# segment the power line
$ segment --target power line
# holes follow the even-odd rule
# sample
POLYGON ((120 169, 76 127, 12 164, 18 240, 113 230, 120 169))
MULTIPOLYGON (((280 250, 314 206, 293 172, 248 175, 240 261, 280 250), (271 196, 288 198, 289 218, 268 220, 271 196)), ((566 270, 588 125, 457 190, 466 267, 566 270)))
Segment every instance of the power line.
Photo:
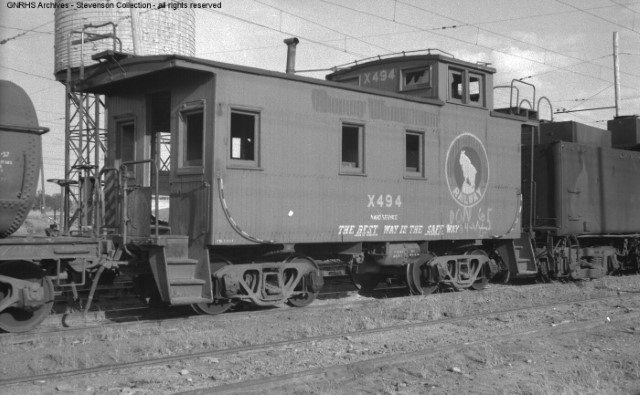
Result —
POLYGON ((40 78, 44 79, 48 81, 54 82, 56 81, 52 79, 54 78, 50 78, 38 75, 20 70, 16 69, 6 66, 0 65, 0 67, 24 74, 40 78))
POLYGON ((635 14, 640 14, 640 13, 632 9, 626 5, 624 4, 617 3, 616 1, 612 0, 610 0, 611 2, 617 6, 624 8, 630 11, 635 14))
MULTIPOLYGON (((527 45, 535 47, 545 51, 571 59, 578 60, 584 63, 594 64, 589 61, 563 53, 549 49, 540 45, 515 38, 487 29, 478 27, 476 24, 467 24, 467 26, 472 26, 477 28, 485 32, 517 42, 527 45)), ((440 17, 449 19, 457 22, 464 23, 465 22, 434 11, 430 10, 420 7, 398 0, 400 3, 414 8, 440 17)), ((622 73, 627 75, 640 78, 640 75, 636 75, 628 73, 622 73)), ((613 70, 613 67, 604 67, 609 70, 613 70)), ((600 64, 595 66, 602 67, 600 64)))
POLYGON ((559 3, 572 8, 589 15, 598 19, 600 19, 609 23, 615 25, 624 29, 640 35, 640 32, 639 32, 628 27, 607 19, 602 17, 601 16, 587 11, 588 10, 582 9, 580 8, 567 3, 561 0, 555 0, 559 3))
POLYGON ((348 53, 352 55, 362 57, 366 56, 366 55, 353 52, 330 45, 326 44, 322 42, 305 37, 291 32, 283 31, 280 29, 276 29, 269 26, 265 25, 252 21, 229 14, 222 12, 205 9, 204 11, 217 15, 220 15, 247 23, 283 34, 290 35, 296 35, 301 38, 311 43, 319 45, 341 52, 348 53))
MULTIPOLYGON (((26 32, 32 32, 36 33, 52 35, 53 33, 54 32, 46 31, 38 31, 34 30, 37 28, 29 29, 25 29, 21 28, 13 27, 8 26, 0 25, 0 28, 16 30, 26 32)), ((50 23, 54 21, 51 21, 47 23, 50 23)))
POLYGON ((252 0, 255 2, 274 9, 278 11, 283 14, 287 14, 304 21, 311 23, 315 25, 336 33, 363 43, 367 45, 381 49, 387 52, 387 53, 391 53, 392 51, 386 48, 365 41, 361 39, 351 35, 349 35, 327 26, 313 21, 303 17, 286 11, 258 0, 252 0))
MULTIPOLYGON (((470 45, 487 49, 495 52, 522 59, 535 63, 551 67, 574 74, 599 80, 610 83, 611 82, 602 78, 575 71, 565 67, 556 66, 523 56, 507 52, 490 46, 472 42, 458 38, 450 36, 426 29, 423 29, 413 25, 401 22, 391 20, 387 18, 371 13, 353 8, 326 0, 318 0, 321 2, 373 17, 389 22, 414 28, 425 32, 470 45)), ((630 88, 632 87, 626 86, 626 87, 630 88)))
POLYGON ((15 39, 19 37, 35 31, 35 30, 48 24, 53 23, 53 20, 52 20, 45 23, 31 29, 23 31, 23 32, 16 35, 0 41, 0 45, 6 44, 7 42, 15 39))
MULTIPOLYGON (((576 110, 576 108, 581 106, 585 103, 589 101, 603 92, 613 87, 613 84, 611 84, 600 90, 591 96, 583 100, 578 104, 572 108, 568 109, 562 109, 563 111, 556 113, 564 113, 580 111, 586 111, 590 109, 584 109, 576 110)), ((604 109, 605 107, 596 108, 599 110, 600 109, 604 109)), ((607 108, 615 108, 615 106, 611 107, 606 107, 607 108)))

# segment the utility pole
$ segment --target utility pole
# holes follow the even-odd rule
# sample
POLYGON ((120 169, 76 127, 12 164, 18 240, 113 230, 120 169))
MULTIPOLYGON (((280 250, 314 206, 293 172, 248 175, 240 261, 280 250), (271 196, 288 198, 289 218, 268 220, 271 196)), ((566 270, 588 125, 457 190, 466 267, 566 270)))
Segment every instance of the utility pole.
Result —
POLYGON ((619 71, 618 43, 619 39, 618 38, 618 32, 613 32, 613 47, 614 51, 613 55, 614 63, 614 75, 615 97, 615 115, 617 118, 620 114, 620 99, 619 94, 620 90, 619 71))

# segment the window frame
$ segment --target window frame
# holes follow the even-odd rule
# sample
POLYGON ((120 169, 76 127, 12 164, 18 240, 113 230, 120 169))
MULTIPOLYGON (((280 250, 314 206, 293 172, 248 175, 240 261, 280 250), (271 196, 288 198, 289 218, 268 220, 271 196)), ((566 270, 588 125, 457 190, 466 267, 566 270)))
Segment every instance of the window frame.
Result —
MULTIPOLYGON (((137 153, 138 144, 137 139, 137 120, 135 115, 131 113, 128 113, 114 116, 114 120, 116 135, 115 160, 119 161, 121 167, 123 162, 132 161, 136 161, 138 156, 137 153), (124 160, 123 156, 124 148, 123 134, 122 132, 123 128, 130 125, 133 127, 132 133, 133 141, 133 158, 124 160)), ((127 178, 131 179, 135 179, 135 165, 129 165, 126 170, 132 174, 127 178)))
POLYGON ((261 142, 262 120, 262 108, 250 107, 245 106, 231 105, 228 112, 228 141, 229 143, 226 149, 227 167, 229 168, 262 170, 261 165, 261 142), (233 141, 232 134, 233 130, 232 127, 233 115, 234 113, 239 114, 254 116, 254 128, 253 159, 251 160, 232 157, 233 141))
POLYGON ((366 175, 365 170, 365 124, 361 122, 349 120, 342 120, 340 121, 339 168, 339 175, 357 175, 361 176, 366 175), (358 162, 357 166, 353 166, 345 165, 345 163, 350 163, 344 161, 343 153, 344 145, 344 135, 345 127, 356 128, 357 130, 358 142, 357 140, 358 149, 357 156, 358 162))
POLYGON ((198 100, 185 103, 181 105, 178 111, 179 126, 178 127, 178 145, 177 149, 178 157, 178 161, 177 171, 182 174, 187 173, 202 173, 204 168, 205 156, 206 128, 207 128, 206 105, 205 100, 198 100), (187 159, 188 140, 188 117, 198 113, 202 114, 202 141, 200 154, 200 158, 192 161, 187 159))
POLYGON ((485 107, 485 75, 478 73, 472 72, 468 72, 468 81, 467 88, 469 97, 468 104, 481 107, 485 107), (478 100, 472 100, 471 97, 472 96, 471 91, 471 83, 472 77, 477 77, 478 81, 478 100))
POLYGON ((433 68, 431 64, 426 64, 428 65, 408 68, 406 69, 401 69, 400 92, 405 92, 414 90, 429 89, 433 87, 433 68), (428 82, 407 86, 405 78, 406 73, 409 73, 419 71, 423 69, 427 71, 428 78, 428 82))
POLYGON ((425 131, 421 130, 409 129, 405 129, 404 137, 403 162, 404 174, 404 178, 409 179, 425 179, 425 131), (419 167, 415 170, 410 170, 407 166, 408 153, 407 149, 408 137, 410 136, 417 136, 419 140, 418 143, 418 163, 419 167))
POLYGON ((486 75, 483 73, 455 67, 448 67, 447 97, 447 101, 453 103, 461 104, 475 107, 486 108, 486 75), (453 75, 460 75, 462 88, 461 97, 459 98, 453 96, 453 75), (478 85, 477 100, 472 100, 471 85, 472 79, 477 78, 478 85))
POLYGON ((452 102, 464 104, 466 95, 467 94, 466 90, 465 77, 465 70, 450 67, 448 70, 448 77, 447 90, 448 88, 447 96, 448 100, 452 102), (460 82, 461 88, 460 97, 454 97, 453 92, 454 75, 460 75, 460 82))

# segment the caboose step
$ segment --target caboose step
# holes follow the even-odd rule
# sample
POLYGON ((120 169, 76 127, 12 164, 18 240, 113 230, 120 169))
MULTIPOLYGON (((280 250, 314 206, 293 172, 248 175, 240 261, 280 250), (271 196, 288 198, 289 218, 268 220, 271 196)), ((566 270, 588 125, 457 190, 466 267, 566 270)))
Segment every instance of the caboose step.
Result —
POLYGON ((170 279, 169 281, 171 286, 176 285, 199 285, 201 286, 205 284, 205 281, 200 279, 190 278, 176 278, 174 279, 170 279))
POLYGON ((184 236, 169 236, 159 238, 158 245, 149 248, 149 262, 155 277, 162 300, 173 305, 210 302, 211 288, 211 281, 208 268, 208 254, 204 254, 200 260, 188 257, 188 238, 184 236))
POLYGON ((522 258, 518 258, 517 260, 518 272, 520 274, 534 274, 538 271, 534 270, 531 270, 530 265, 531 265, 531 261, 530 259, 522 258))
POLYGON ((177 258, 167 258, 167 264, 170 265, 196 265, 198 262, 198 260, 187 258, 183 258, 179 257, 177 258))
POLYGON ((176 297, 172 298, 172 305, 183 305, 201 303, 208 303, 212 301, 208 299, 200 297, 182 296, 180 297, 176 297))

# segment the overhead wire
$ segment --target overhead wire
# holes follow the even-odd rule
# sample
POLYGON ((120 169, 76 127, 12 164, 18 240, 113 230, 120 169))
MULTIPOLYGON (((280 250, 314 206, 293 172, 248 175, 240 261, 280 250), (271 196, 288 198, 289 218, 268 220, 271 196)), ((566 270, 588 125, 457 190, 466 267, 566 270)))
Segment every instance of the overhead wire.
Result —
POLYGON ((495 48, 484 44, 476 43, 459 38, 450 36, 427 29, 423 29, 413 25, 397 21, 393 21, 390 19, 366 11, 360 10, 330 1, 326 0, 318 0, 318 1, 341 8, 343 8, 358 13, 374 17, 385 21, 415 28, 425 32, 456 41, 461 42, 466 44, 483 48, 510 56, 523 59, 531 62, 551 67, 577 75, 599 80, 610 83, 611 81, 595 76, 573 70, 567 67, 558 66, 550 64, 534 59, 495 48))
MULTIPOLYGON (((8 38, 1 40, 0 41, 0 45, 6 44, 6 43, 19 37, 27 34, 34 31, 39 28, 47 25, 54 22, 55 21, 51 20, 47 22, 46 22, 31 29, 25 30, 22 32, 18 34, 8 38)), ((21 30, 23 29, 18 29, 21 30)))
POLYGON ((337 30, 328 26, 319 23, 303 17, 281 9, 277 7, 270 5, 259 0, 253 0, 254 2, 274 9, 284 14, 287 14, 299 19, 313 24, 319 26, 332 32, 334 32, 354 40, 358 41, 367 45, 381 49, 388 53, 392 53, 393 51, 378 45, 367 42, 361 39, 356 37, 337 30))
POLYGON ((348 53, 352 55, 362 57, 366 56, 366 55, 350 51, 334 46, 326 44, 320 41, 309 38, 301 35, 275 28, 243 18, 233 15, 219 11, 215 11, 206 9, 204 11, 217 15, 221 15, 233 19, 250 24, 263 28, 277 32, 282 34, 293 35, 300 37, 309 42, 335 50, 341 52, 348 53))
MULTIPOLYGON (((594 64, 589 61, 557 51, 551 49, 538 44, 526 41, 503 34, 484 28, 477 27, 477 24, 466 24, 466 26, 471 26, 476 27, 482 31, 510 40, 527 45, 558 55, 571 59, 577 60, 583 62, 580 64, 587 63, 594 64)), ((457 22, 464 23, 465 22, 440 13, 407 3, 401 0, 397 0, 402 4, 440 17, 449 19, 457 22)), ((640 75, 637 75, 629 73, 623 73, 635 77, 640 77, 640 75)), ((613 67, 605 67, 609 70, 613 70, 613 67)), ((596 66, 602 67, 600 64, 596 66)))
POLYGON ((55 80, 51 77, 46 77, 39 75, 33 73, 27 72, 13 68, 6 66, 0 65, 1 68, 4 68, 16 72, 28 75, 39 78, 44 79, 48 81, 55 82, 55 80))
POLYGON ((607 19, 599 15, 592 13, 580 8, 561 0, 555 0, 559 3, 577 10, 586 14, 614 25, 629 31, 640 35, 640 32, 637 31, 613 21, 607 19))

